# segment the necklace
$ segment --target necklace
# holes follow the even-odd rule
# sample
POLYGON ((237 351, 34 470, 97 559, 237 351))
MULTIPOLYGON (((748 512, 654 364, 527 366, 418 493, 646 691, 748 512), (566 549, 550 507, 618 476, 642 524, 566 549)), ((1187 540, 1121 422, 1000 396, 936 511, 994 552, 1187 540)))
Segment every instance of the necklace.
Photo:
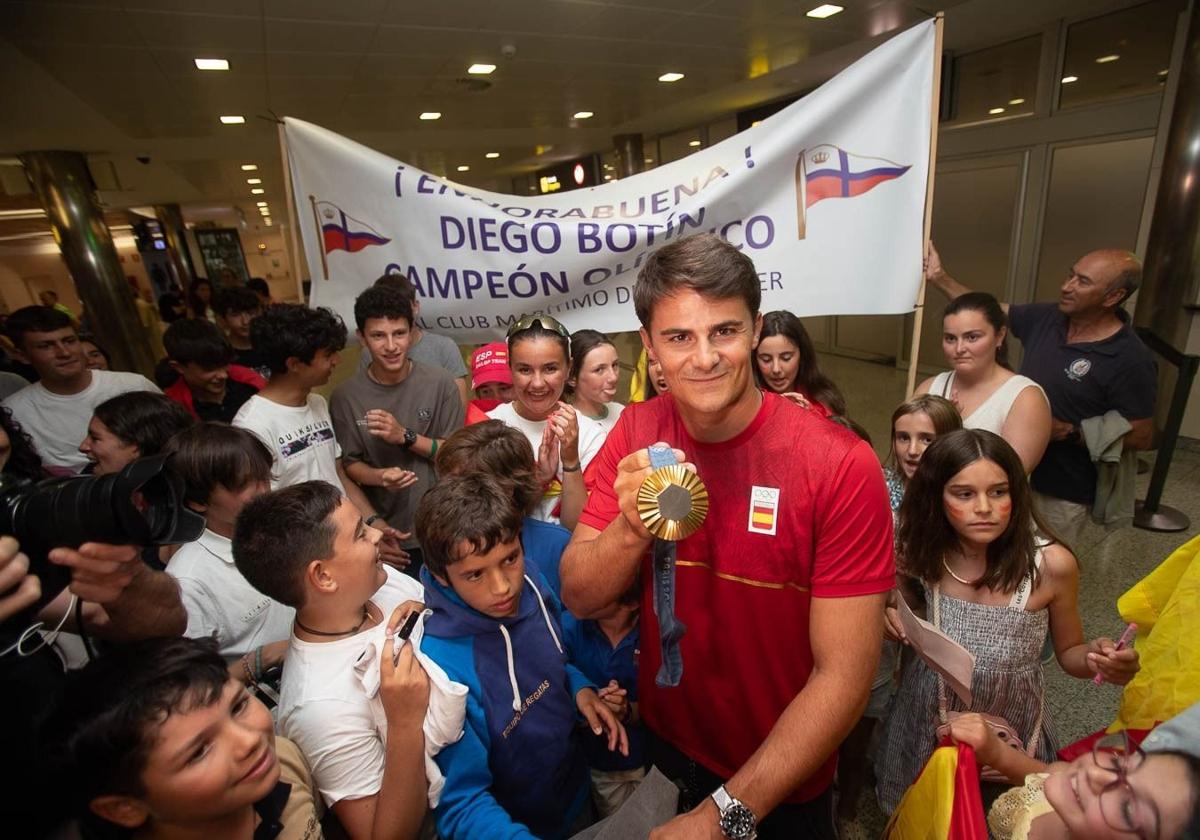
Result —
POLYGON ((332 632, 321 631, 309 627, 300 622, 299 617, 295 618, 295 622, 298 627, 305 632, 316 636, 329 637, 335 637, 356 634, 370 618, 369 606, 364 605, 362 618, 356 627, 346 631, 332 632))
POLYGON ((973 587, 977 586, 982 577, 974 581, 965 580, 965 579, 957 575, 948 563, 945 557, 943 557, 942 562, 943 566, 953 579, 964 585, 973 587))

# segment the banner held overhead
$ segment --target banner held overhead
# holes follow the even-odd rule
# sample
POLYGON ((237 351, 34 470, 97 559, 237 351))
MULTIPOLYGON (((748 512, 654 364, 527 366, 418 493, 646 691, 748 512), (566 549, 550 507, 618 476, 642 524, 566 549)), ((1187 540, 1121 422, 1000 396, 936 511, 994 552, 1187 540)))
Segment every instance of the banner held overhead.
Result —
POLYGON ((421 325, 465 343, 502 338, 510 325, 528 313, 550 313, 574 330, 585 326, 607 332, 637 329, 630 291, 648 254, 679 237, 713 231, 751 256, 760 275, 764 310, 788 309, 801 316, 912 312, 920 285, 931 123, 934 23, 928 21, 895 36, 807 96, 764 121, 716 145, 650 171, 587 189, 527 198, 472 189, 419 170, 313 124, 287 117, 285 129, 294 195, 293 210, 313 278, 311 303, 331 307, 351 322, 354 297, 384 273, 402 273, 412 281, 421 302, 421 325))

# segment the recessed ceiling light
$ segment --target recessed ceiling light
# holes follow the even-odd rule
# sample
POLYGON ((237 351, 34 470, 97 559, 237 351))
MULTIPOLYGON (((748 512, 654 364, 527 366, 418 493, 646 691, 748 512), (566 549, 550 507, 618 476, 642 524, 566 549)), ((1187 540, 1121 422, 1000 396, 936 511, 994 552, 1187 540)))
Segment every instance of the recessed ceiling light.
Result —
POLYGON ((470 170, 470 165, 460 165, 456 167, 456 171, 461 172, 466 172, 470 170))
POLYGON ((255 164, 243 164, 240 168, 244 171, 256 171, 259 167, 255 164))
POLYGON ((996 107, 988 110, 989 115, 996 115, 1001 114, 1005 112, 1005 108, 1001 107, 996 107))
POLYGON ((594 116, 594 113, 590 111, 579 111, 573 114, 573 119, 588 119, 594 116))
POLYGON ((255 188, 251 190, 251 194, 256 195, 260 195, 265 193, 265 190, 262 188, 255 188))
POLYGON ((651 158, 644 158, 644 163, 649 164, 651 164, 655 161, 651 158))
POLYGON ((266 227, 267 226, 271 226, 274 224, 273 223, 272 219, 268 217, 264 219, 266 227))
POLYGON ((247 178, 247 184, 253 185, 257 185, 262 183, 261 178, 247 178))
POLYGON ((689 147, 698 147, 701 145, 701 141, 697 139, 688 142, 689 147))
POLYGON ((1169 73, 1169 69, 1164 69, 1159 71, 1157 75, 1160 76, 1167 76, 1169 73))
POLYGON ((221 123, 227 125, 242 124, 246 122, 244 116, 238 115, 223 115, 219 117, 221 123))
POLYGON ((1069 84, 1078 81, 1078 76, 1069 75, 1071 76, 1066 76, 1061 79, 1062 84, 1069 84))
POLYGON ((442 115, 441 112, 422 112, 419 117, 422 120, 430 121, 440 119, 442 115))
POLYGON ((495 159, 500 157, 500 152, 489 152, 485 154, 485 158, 490 159, 495 159))
POLYGON ((268 202, 266 201, 259 201, 255 203, 259 208, 264 208, 268 206, 268 202))
POLYGON ((225 71, 229 69, 229 63, 227 59, 211 58, 195 58, 194 61, 196 68, 202 70, 212 70, 225 71))
POLYGON ((822 19, 830 17, 843 11, 843 7, 831 4, 823 4, 808 11, 805 15, 812 18, 822 19))
POLYGON ((1095 59, 1095 63, 1100 64, 1112 63, 1120 59, 1120 55, 1116 54, 1107 54, 1109 55, 1100 56, 1095 59))
POLYGON ((490 74, 495 71, 497 65, 481 63, 472 64, 468 69, 469 74, 485 75, 490 74))
POLYGON ((269 216, 271 212, 269 208, 265 207, 260 207, 259 210, 260 213, 265 216, 269 216))
POLYGON ((667 83, 679 81, 685 77, 684 73, 674 72, 666 72, 658 77, 658 81, 667 83))
POLYGON ((614 177, 611 175, 604 175, 603 180, 607 181, 611 181, 614 177))
POLYGON ((1023 98, 1015 98, 1008 101, 1009 106, 1015 106, 1023 104, 1027 101, 1023 98))

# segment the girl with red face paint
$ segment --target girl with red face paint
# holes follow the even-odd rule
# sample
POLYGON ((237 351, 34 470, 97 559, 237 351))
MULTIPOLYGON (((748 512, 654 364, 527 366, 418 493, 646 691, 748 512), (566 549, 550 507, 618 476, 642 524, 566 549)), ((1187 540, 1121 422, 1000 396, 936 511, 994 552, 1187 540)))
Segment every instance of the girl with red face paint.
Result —
MULTIPOLYGON (((969 707, 921 659, 914 660, 903 675, 877 767, 879 801, 887 813, 894 809, 937 745, 936 729, 955 713, 975 712, 998 716, 1008 723, 1017 748, 1042 761, 1052 761, 1056 746, 1045 706, 1041 651, 1048 632, 1059 664, 1069 675, 1090 679, 1099 674, 1112 683, 1126 684, 1139 668, 1135 650, 1119 650, 1107 637, 1085 642, 1077 606, 1079 570, 1072 552, 1050 533, 1033 510, 1030 490, 1020 458, 1007 441, 988 431, 964 429, 938 437, 924 452, 900 508, 896 563, 906 582, 899 593, 916 611, 923 588, 929 621, 975 656, 969 707)), ((905 642, 895 608, 888 607, 888 626, 894 636, 905 642)))

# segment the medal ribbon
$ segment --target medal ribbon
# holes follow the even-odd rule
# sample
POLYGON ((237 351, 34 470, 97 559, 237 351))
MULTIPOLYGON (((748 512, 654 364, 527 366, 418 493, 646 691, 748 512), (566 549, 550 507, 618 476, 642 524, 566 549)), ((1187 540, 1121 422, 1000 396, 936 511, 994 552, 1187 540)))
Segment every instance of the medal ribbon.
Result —
MULTIPOLYGON (((675 616, 675 599, 676 541, 656 539, 653 546, 653 604, 659 627, 659 637, 661 652, 661 664, 655 680, 659 687, 674 687, 679 685, 683 671, 683 665, 680 642, 686 631, 686 626, 675 616)), ((655 469, 676 464, 677 460, 669 447, 650 447, 648 451, 651 467, 655 469)))

